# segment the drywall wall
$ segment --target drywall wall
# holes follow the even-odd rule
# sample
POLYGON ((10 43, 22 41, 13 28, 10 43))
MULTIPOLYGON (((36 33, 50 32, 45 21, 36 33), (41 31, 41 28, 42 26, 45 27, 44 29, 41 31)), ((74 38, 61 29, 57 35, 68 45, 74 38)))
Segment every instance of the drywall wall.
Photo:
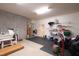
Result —
POLYGON ((67 25, 71 26, 67 29, 73 30, 71 31, 75 34, 79 34, 79 12, 76 13, 68 14, 54 17, 46 18, 47 19, 42 19, 34 21, 35 27, 38 31, 38 35, 41 36, 45 35, 49 35, 49 27, 48 22, 55 21, 57 18, 61 24, 69 26, 67 25), (41 33, 39 29, 40 27, 43 32, 44 30, 43 34, 39 35, 41 33), (42 26, 43 28, 44 29, 41 28, 42 26))
POLYGON ((5 32, 5 34, 8 30, 8 28, 14 28, 14 30, 18 35, 20 40, 21 39, 26 38, 26 32, 27 34, 26 30, 27 32, 26 24, 27 26, 27 21, 28 19, 22 16, 21 16, 14 14, 4 11, 0 10, 0 32, 5 32))

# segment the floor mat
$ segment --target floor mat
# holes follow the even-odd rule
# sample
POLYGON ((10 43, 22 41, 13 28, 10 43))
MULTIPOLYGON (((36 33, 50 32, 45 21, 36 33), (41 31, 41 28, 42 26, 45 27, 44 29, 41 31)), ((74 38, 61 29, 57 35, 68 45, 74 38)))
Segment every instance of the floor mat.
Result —
POLYGON ((52 54, 52 50, 51 45, 52 45, 52 41, 39 37, 32 37, 34 38, 30 38, 29 40, 36 43, 43 45, 43 47, 39 49, 46 52, 50 54, 52 54))

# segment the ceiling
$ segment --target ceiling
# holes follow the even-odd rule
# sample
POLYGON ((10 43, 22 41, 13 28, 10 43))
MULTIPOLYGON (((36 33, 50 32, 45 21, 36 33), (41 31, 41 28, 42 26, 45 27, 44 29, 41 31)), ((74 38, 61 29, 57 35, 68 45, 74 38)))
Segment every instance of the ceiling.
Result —
POLYGON ((16 3, 0 3, 0 9, 3 10, 10 12, 15 14, 24 16, 30 19, 41 19, 51 17, 65 14, 77 12, 79 11, 79 4, 77 3, 18 3, 20 4, 16 3), (39 15, 38 15, 32 11, 38 8, 42 7, 43 6, 49 6, 49 8, 53 9, 49 12, 45 14, 39 15))

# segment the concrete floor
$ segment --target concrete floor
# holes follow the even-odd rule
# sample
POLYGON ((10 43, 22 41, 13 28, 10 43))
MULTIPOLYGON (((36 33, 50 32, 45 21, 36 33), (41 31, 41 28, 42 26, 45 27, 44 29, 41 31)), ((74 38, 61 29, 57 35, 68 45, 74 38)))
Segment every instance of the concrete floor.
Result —
POLYGON ((7 56, 54 56, 44 51, 40 50, 41 47, 43 47, 43 45, 33 42, 29 40, 24 40, 20 42, 19 43, 23 45, 24 45, 24 49, 20 50, 9 55, 7 56))

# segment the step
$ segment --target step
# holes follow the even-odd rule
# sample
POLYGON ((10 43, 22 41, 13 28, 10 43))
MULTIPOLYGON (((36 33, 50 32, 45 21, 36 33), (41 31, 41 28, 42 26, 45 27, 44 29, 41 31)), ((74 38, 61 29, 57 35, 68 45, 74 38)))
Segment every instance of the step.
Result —
POLYGON ((24 46, 20 44, 18 44, 10 46, 0 49, 0 56, 5 56, 17 51, 24 48, 24 46))

